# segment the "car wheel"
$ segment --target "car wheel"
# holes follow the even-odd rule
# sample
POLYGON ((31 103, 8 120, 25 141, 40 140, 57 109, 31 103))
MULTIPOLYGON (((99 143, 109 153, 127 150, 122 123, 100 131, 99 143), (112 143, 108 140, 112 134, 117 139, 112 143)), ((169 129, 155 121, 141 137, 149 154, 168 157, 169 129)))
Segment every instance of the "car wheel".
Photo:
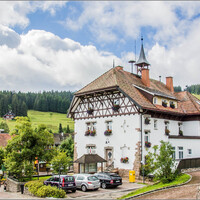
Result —
POLYGON ((73 193, 77 192, 75 191, 77 190, 72 190, 73 193))
POLYGON ((106 187, 106 183, 102 183, 101 186, 103 189, 106 189, 107 185, 106 187))
POLYGON ((82 191, 85 192, 87 191, 87 187, 84 185, 82 185, 81 188, 82 191))

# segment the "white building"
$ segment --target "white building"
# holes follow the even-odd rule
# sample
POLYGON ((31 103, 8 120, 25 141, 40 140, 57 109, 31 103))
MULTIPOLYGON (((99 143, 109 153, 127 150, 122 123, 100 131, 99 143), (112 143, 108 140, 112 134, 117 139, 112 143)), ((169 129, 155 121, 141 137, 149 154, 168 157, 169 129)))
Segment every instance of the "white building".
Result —
POLYGON ((153 145, 159 145, 161 140, 170 141, 174 148, 174 155, 176 159, 200 157, 199 144, 200 146, 200 101, 188 92, 174 92, 172 77, 166 77, 166 84, 149 78, 149 64, 145 57, 144 50, 142 45, 139 59, 136 63, 137 71, 137 75, 123 70, 123 67, 119 66, 111 69, 95 80, 77 92, 75 94, 69 110, 68 116, 75 120, 75 149, 74 160, 78 160, 79 166, 75 165, 75 171, 86 172, 93 172, 99 169, 100 165, 96 165, 96 161, 92 161, 92 158, 88 158, 91 161, 86 161, 89 155, 96 154, 108 161, 102 167, 118 168, 120 175, 128 175, 128 171, 133 169, 136 170, 136 176, 138 176, 141 162, 144 158, 148 150, 151 150, 153 145))

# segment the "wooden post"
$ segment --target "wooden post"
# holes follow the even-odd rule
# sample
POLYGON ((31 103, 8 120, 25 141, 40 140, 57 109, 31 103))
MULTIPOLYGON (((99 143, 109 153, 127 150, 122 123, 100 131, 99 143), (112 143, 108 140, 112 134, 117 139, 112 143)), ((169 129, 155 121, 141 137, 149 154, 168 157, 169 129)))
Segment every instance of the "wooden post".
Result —
POLYGON ((101 162, 101 172, 103 172, 103 162, 101 162))

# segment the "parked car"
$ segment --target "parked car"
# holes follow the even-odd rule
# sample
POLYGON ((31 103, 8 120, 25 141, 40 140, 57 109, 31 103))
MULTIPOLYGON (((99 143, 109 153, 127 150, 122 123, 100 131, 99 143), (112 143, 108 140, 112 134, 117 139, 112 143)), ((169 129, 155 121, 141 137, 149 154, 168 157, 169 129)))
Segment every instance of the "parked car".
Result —
MULTIPOLYGON (((75 180, 73 176, 65 175, 60 175, 60 188, 61 188, 66 191, 71 190, 72 192, 76 192, 76 185, 75 180)), ((44 182, 45 185, 49 185, 58 187, 59 189, 59 175, 54 175, 56 176, 53 176, 45 181, 44 182)))
POLYGON ((100 182, 98 178, 96 176, 89 174, 74 174, 76 175, 72 175, 74 176, 77 188, 78 189, 80 189, 85 192, 88 190, 98 190, 100 186, 100 182))
POLYGON ((93 175, 97 176, 100 181, 101 187, 104 189, 108 187, 116 187, 120 185, 122 185, 122 179, 119 175, 115 173, 102 172, 100 173, 96 173, 93 175))

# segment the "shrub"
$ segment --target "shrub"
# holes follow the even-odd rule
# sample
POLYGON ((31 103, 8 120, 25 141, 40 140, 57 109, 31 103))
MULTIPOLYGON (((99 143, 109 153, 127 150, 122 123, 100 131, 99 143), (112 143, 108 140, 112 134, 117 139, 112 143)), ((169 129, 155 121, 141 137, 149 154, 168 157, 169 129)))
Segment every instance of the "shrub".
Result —
POLYGON ((30 181, 25 184, 25 187, 28 187, 28 191, 35 196, 42 197, 49 197, 60 198, 64 198, 66 193, 65 192, 65 191, 61 189, 59 190, 58 188, 44 185, 43 182, 44 181, 30 181))
POLYGON ((49 197, 60 198, 64 198, 66 193, 65 192, 65 191, 61 189, 59 190, 58 188, 49 186, 43 186, 39 188, 37 192, 37 196, 40 197, 49 197))
POLYGON ((44 185, 42 181, 29 181, 31 182, 27 182, 25 185, 25 187, 28 187, 28 191, 34 195, 36 196, 38 189, 44 185))

